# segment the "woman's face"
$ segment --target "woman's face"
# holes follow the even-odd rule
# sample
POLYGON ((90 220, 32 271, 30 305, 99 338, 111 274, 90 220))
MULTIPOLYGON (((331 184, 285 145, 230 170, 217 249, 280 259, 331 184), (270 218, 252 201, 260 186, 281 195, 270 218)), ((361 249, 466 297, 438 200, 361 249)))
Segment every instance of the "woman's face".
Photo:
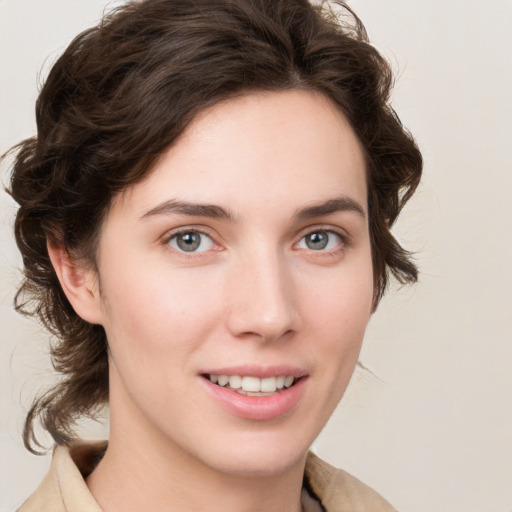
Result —
POLYGON ((116 198, 102 229, 98 257, 99 289, 97 301, 100 321, 106 330, 110 351, 111 443, 145 446, 148 451, 222 471, 241 474, 274 474, 298 464, 342 397, 356 364, 366 326, 372 311, 373 286, 364 159, 355 135, 342 114, 324 96, 303 90, 252 94, 220 104, 198 116, 177 143, 164 154, 148 177, 116 198))

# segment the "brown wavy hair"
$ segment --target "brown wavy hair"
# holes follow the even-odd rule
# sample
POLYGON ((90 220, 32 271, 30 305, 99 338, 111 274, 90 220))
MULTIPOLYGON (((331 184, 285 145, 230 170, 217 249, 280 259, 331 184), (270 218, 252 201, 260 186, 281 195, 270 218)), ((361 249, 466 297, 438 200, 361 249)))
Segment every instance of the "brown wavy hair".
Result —
POLYGON ((274 91, 296 89, 319 91, 328 96, 346 116, 362 144, 367 161, 369 222, 374 273, 375 305, 383 295, 391 274, 402 284, 417 281, 417 270, 409 254, 389 232, 401 209, 414 192, 421 175, 422 157, 413 139, 388 103, 393 80, 389 65, 369 42, 363 24, 341 1, 334 10, 311 5, 307 0, 149 0, 123 5, 104 17, 99 25, 78 35, 53 66, 36 103, 37 135, 16 145, 9 192, 19 205, 14 230, 24 265, 24 278, 14 301, 18 311, 38 317, 54 336, 51 355, 54 366, 63 378, 58 385, 36 398, 26 418, 23 437, 26 447, 35 453, 40 444, 33 430, 37 419, 59 445, 74 439, 73 426, 81 415, 93 415, 108 399, 107 340, 102 326, 89 324, 77 315, 66 298, 47 254, 47 238, 64 246, 73 257, 84 258, 94 266, 99 230, 114 196, 145 177, 158 157, 177 139, 198 112, 221 101, 254 91, 274 91))

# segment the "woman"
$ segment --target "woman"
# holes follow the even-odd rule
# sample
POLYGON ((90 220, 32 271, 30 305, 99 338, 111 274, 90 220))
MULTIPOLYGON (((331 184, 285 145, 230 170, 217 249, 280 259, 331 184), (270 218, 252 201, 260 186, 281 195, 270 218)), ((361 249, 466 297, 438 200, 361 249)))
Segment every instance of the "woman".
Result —
POLYGON ((418 149, 387 103, 392 79, 388 65, 368 42, 363 27, 354 15, 350 24, 302 0, 183 1, 149 0, 120 7, 94 28, 78 35, 51 70, 37 103, 38 134, 17 147, 10 192, 20 206, 14 231, 24 260, 26 278, 16 298, 19 310, 38 316, 58 339, 51 356, 63 382, 36 400, 26 420, 24 440, 31 451, 39 447, 33 426, 38 419, 57 444, 50 473, 19 511, 242 510, 330 511, 394 510, 385 500, 356 479, 308 454, 308 449, 341 399, 357 361, 366 325, 385 290, 389 272, 404 283, 416 280, 416 268, 389 230, 419 182, 422 162, 418 149), (93 415, 107 402, 110 410, 109 444, 82 444, 74 437, 73 424, 82 415, 93 415))

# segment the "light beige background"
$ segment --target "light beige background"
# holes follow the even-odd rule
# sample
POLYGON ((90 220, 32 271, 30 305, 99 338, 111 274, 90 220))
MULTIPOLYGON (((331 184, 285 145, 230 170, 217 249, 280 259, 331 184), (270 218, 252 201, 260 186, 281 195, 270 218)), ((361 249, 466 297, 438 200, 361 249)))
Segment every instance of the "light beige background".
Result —
MULTIPOLYGON (((361 359, 379 378, 358 370, 343 403, 314 446, 325 459, 354 473, 382 493, 403 512, 512 512, 512 191, 512 0, 389 0, 352 0, 350 4, 364 21, 372 39, 400 73, 393 101, 402 119, 416 137, 425 156, 425 180, 395 231, 406 246, 416 251, 422 274, 419 286, 391 293, 382 303, 369 328, 361 359)), ((10 231, 15 207, 5 194, 0 194, 0 433, 0 511, 13 510, 39 482, 48 464, 48 458, 36 458, 24 450, 20 438, 23 415, 35 390, 49 381, 46 339, 35 324, 17 317, 11 305, 20 263, 10 231)), ((0 0, 0 152, 34 132, 33 105, 36 95, 37 71, 51 63, 75 34, 97 20, 106 4, 106 0, 0 0)))

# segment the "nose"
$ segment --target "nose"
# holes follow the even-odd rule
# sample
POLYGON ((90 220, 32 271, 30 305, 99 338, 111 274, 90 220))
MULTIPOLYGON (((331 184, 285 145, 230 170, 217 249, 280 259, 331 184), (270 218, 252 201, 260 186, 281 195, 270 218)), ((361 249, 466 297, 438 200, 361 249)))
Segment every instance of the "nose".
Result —
POLYGON ((292 276, 289 268, 278 254, 271 255, 261 253, 241 261, 232 273, 228 292, 229 312, 227 321, 229 330, 233 336, 240 338, 255 338, 264 341, 274 341, 299 330, 301 321, 296 302, 297 300, 292 276))

